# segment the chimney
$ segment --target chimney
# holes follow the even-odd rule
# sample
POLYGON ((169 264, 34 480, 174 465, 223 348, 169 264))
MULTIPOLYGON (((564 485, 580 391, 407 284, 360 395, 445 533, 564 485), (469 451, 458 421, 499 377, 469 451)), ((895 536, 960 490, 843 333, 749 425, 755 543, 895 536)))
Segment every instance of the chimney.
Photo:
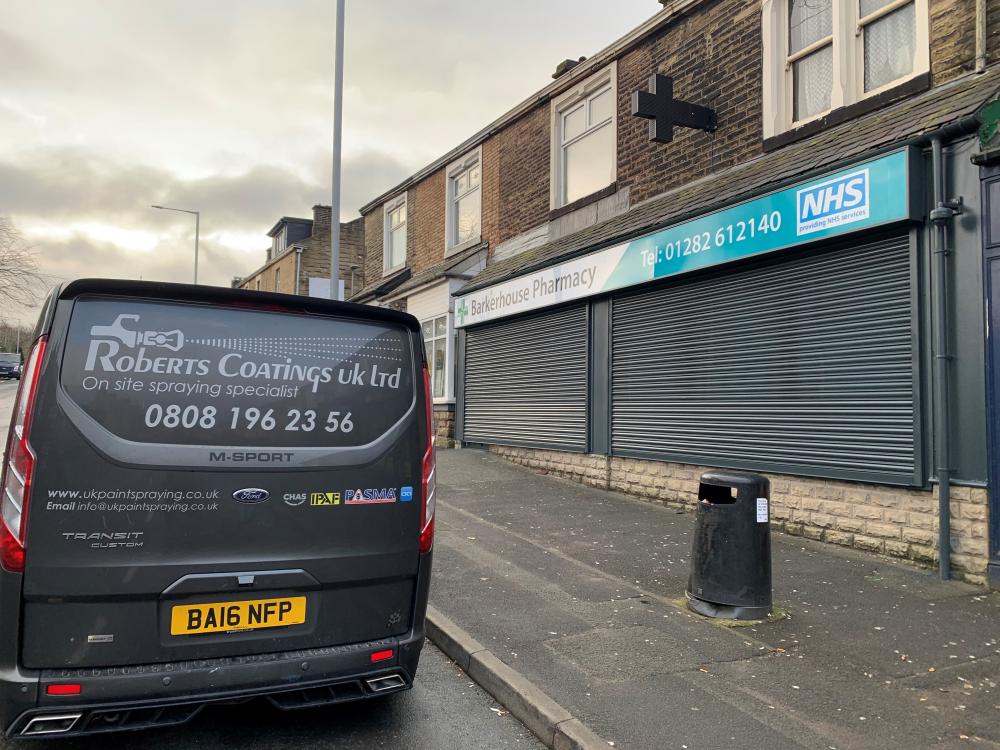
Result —
POLYGON ((317 204, 312 207, 313 213, 313 233, 318 234, 320 228, 325 227, 328 231, 330 226, 332 214, 332 210, 330 206, 321 204, 317 204))
POLYGON ((587 59, 582 55, 578 60, 566 59, 557 65, 557 67, 552 77, 553 79, 557 79, 587 59))

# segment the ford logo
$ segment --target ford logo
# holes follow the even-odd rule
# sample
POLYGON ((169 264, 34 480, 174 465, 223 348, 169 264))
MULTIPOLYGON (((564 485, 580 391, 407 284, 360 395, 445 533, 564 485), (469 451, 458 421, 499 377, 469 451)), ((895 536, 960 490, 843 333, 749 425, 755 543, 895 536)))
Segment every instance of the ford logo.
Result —
POLYGON ((244 488, 233 492, 233 498, 238 502, 251 504, 265 501, 269 498, 270 494, 267 490, 260 488, 244 488))

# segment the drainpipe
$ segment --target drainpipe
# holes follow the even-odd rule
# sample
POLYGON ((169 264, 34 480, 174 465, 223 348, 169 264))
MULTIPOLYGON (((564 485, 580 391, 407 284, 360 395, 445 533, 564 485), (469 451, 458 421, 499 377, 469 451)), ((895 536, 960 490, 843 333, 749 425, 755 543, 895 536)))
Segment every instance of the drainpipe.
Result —
POLYGON ((987 55, 986 51, 987 41, 987 12, 986 8, 987 0, 976 0, 976 13, 975 30, 976 34, 975 43, 976 56, 975 61, 975 72, 980 73, 985 70, 987 62, 987 55))
POLYGON ((949 301, 948 292, 949 259, 952 251, 947 247, 947 226, 962 210, 962 199, 945 200, 945 171, 941 135, 936 133, 932 138, 933 207, 929 217, 933 227, 932 246, 934 259, 933 284, 934 309, 935 367, 934 390, 935 454, 939 496, 939 571, 942 581, 951 578, 950 569, 951 539, 950 534, 950 485, 951 477, 950 454, 951 421, 950 412, 950 367, 952 359, 948 320, 949 301))
POLYGON ((295 275, 296 280, 295 285, 295 295, 301 295, 300 277, 301 267, 302 247, 295 247, 296 254, 295 275))

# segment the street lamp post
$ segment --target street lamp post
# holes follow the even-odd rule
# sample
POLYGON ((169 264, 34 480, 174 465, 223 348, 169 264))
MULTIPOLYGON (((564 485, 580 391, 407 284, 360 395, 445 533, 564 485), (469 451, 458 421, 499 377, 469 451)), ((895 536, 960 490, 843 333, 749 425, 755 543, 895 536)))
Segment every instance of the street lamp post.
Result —
POLYGON ((156 209, 180 212, 194 215, 196 219, 196 227, 194 261, 194 284, 198 284, 198 254, 200 226, 200 212, 198 211, 157 205, 153 205, 152 208, 156 209))
POLYGON ((330 300, 342 300, 339 289, 340 271, 340 204, 341 182, 342 114, 343 74, 345 0, 336 0, 336 28, 335 39, 334 114, 332 148, 333 152, 332 167, 331 202, 331 243, 330 300))

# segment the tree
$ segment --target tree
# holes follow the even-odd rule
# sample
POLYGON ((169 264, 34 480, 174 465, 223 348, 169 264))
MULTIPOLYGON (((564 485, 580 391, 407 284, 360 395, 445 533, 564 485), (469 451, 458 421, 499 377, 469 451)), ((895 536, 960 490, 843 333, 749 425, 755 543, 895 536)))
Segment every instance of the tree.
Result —
POLYGON ((21 351, 23 360, 23 351, 32 344, 33 327, 21 324, 12 324, 5 322, 0 322, 0 352, 10 352, 21 351))
POLYGON ((38 301, 46 286, 46 280, 39 271, 34 251, 26 242, 8 218, 0 215, 0 309, 9 309, 12 305, 21 306, 34 306, 38 301))

